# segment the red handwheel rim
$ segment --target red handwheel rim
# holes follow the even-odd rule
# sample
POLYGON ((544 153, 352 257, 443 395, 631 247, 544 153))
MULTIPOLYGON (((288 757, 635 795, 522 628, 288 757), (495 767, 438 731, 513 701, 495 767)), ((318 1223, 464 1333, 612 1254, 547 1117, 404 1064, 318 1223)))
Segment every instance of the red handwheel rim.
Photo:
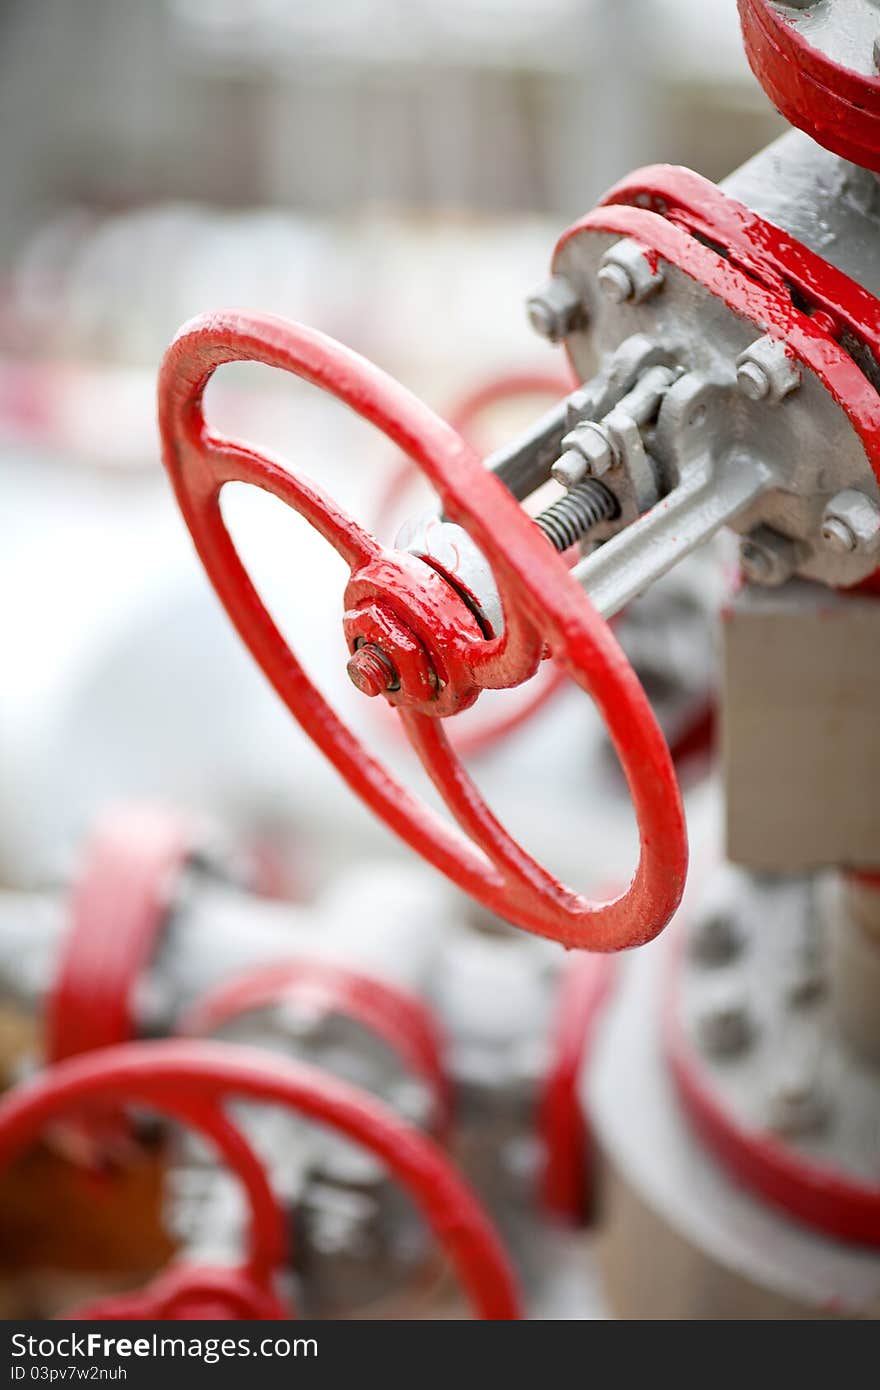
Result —
MULTIPOLYGON (((356 792, 394 832, 466 892, 511 923, 569 945, 608 952, 645 943, 662 930, 681 898, 687 863, 686 833, 680 795, 668 748, 640 684, 610 631, 534 523, 449 426, 390 377, 345 347, 312 329, 265 315, 231 311, 201 317, 183 328, 165 355, 159 381, 159 415, 165 463, 200 557, 232 621, 283 702, 356 792), (466 838, 409 793, 357 740, 310 681, 256 593, 221 518, 220 491, 231 480, 256 485, 292 507, 335 547, 352 569, 348 603, 376 591, 420 624, 419 638, 442 624, 441 670, 466 675, 471 684, 461 695, 463 708, 482 688, 518 685, 535 670, 545 647, 599 706, 627 778, 642 838, 639 864, 628 890, 610 901, 594 904, 560 882, 509 837, 457 760, 435 718, 422 705, 397 703, 410 737, 466 838), (490 563, 501 593, 506 628, 500 636, 482 637, 465 607, 434 571, 420 561, 384 549, 313 484, 289 472, 279 461, 208 433, 202 410, 203 391, 217 366, 235 360, 252 360, 283 369, 328 391, 383 431, 419 465, 440 496, 445 515, 465 528, 490 563)), ((447 701, 435 713, 449 713, 447 701)))
POLYGON ((450 1121, 451 1089, 443 1061, 443 1046, 433 1016, 418 998, 390 984, 335 963, 313 959, 279 961, 247 970, 222 983, 199 999, 180 1024, 180 1035, 196 1037, 209 1035, 240 1016, 288 999, 308 1001, 353 1020, 382 1040, 413 1075, 425 1081, 432 1099, 436 1129, 443 1135, 450 1121))
POLYGON ((52 1064, 79 1053, 132 1040, 136 1035, 134 992, 139 975, 148 962, 165 921, 177 879, 193 853, 197 837, 194 825, 189 818, 160 806, 134 804, 111 810, 99 823, 92 836, 72 894, 69 930, 63 943, 46 1010, 46 1058, 52 1064))
POLYGON ((231 1096, 293 1107, 305 1117, 338 1130, 374 1153, 406 1188, 451 1262, 478 1318, 504 1320, 520 1317, 518 1289, 506 1252, 476 1197, 436 1143, 398 1118, 385 1104, 357 1087, 306 1064, 249 1047, 197 1040, 167 1040, 130 1044, 75 1058, 45 1071, 5 1095, 0 1103, 0 1165, 10 1163, 53 1122, 97 1100, 148 1105, 171 1117, 193 1125, 209 1137, 245 1183, 252 1209, 251 1240, 247 1268, 257 1285, 266 1280, 284 1255, 283 1223, 261 1166, 238 1131, 226 1120, 220 1108, 231 1096))

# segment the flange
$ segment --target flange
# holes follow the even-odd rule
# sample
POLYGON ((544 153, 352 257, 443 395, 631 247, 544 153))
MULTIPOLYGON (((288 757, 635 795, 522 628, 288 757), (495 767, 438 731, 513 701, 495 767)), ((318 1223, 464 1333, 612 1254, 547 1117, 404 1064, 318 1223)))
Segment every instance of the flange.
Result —
POLYGON ((877 75, 877 41, 880 29, 876 4, 864 0, 738 0, 745 49, 752 70, 776 108, 790 122, 826 148, 860 166, 880 173, 880 79, 877 75))

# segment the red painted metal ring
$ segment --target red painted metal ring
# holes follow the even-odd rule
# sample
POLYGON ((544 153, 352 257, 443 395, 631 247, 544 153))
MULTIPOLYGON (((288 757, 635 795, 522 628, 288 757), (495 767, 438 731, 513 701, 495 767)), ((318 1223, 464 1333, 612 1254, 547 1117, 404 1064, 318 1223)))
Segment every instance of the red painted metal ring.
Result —
POLYGON ((640 684, 613 637, 543 535, 499 481, 486 472, 461 439, 429 409, 376 367, 318 332, 269 316, 230 311, 197 319, 183 329, 166 354, 159 383, 160 424, 166 465, 203 564, 240 634, 285 704, 358 794, 409 845, 485 906, 516 925, 570 945, 605 951, 640 945, 662 930, 681 898, 687 857, 684 817, 670 754, 640 684), (277 629, 244 569, 222 520, 219 498, 224 483, 235 480, 263 488, 299 512, 337 549, 353 571, 346 598, 350 606, 379 595, 396 624, 403 613, 449 677, 449 695, 463 707, 483 688, 519 684, 535 670, 545 645, 573 679, 594 698, 608 727, 629 784, 641 833, 641 858, 629 890, 607 903, 592 903, 557 880, 512 840, 485 803, 450 748, 437 718, 451 711, 447 702, 397 703, 409 737, 467 838, 439 819, 374 760, 316 690, 277 629), (506 627, 502 636, 485 639, 454 592, 424 562, 383 549, 316 487, 248 447, 210 435, 203 420, 202 395, 215 368, 232 360, 254 360, 286 370, 327 390, 376 425, 416 461, 440 495, 445 515, 466 528, 491 565, 502 596, 506 627))
POLYGON ((176 883, 196 845, 197 833, 192 821, 160 806, 134 805, 109 812, 100 823, 87 848, 84 863, 72 894, 70 927, 62 946, 57 972, 46 1006, 46 1056, 52 1063, 83 1052, 128 1041, 135 1037, 134 994, 139 975, 148 963, 165 922, 176 883))
POLYGON ((818 142, 844 158, 880 173, 880 79, 841 65, 812 43, 798 25, 802 17, 796 11, 783 15, 766 0, 739 0, 739 12, 745 46, 751 69, 777 109, 792 123, 818 142))
POLYGON ((182 1035, 201 1036, 212 1034, 243 1014, 261 1010, 288 999, 313 1005, 323 1011, 348 1017, 379 1038, 399 1058, 410 1073, 425 1082, 433 1100, 435 1129, 445 1135, 451 1118, 451 1094, 449 1080, 443 1062, 443 1046, 434 1017, 419 999, 392 985, 334 963, 312 959, 282 961, 256 967, 223 982, 199 1000, 182 1021, 179 1030, 182 1035))
POLYGON ((253 1281, 263 1288, 285 1253, 284 1225, 262 1168, 247 1144, 220 1109, 232 1096, 291 1107, 313 1121, 339 1131, 377 1155, 406 1189, 451 1261, 478 1318, 504 1320, 520 1317, 519 1296, 508 1257, 481 1205, 438 1146, 366 1092, 310 1066, 251 1048, 192 1039, 126 1044, 68 1060, 7 1093, 0 1101, 0 1165, 9 1163, 41 1136, 49 1124, 100 1103, 144 1105, 198 1129, 211 1140, 245 1185, 251 1205, 251 1243, 246 1268, 253 1281))

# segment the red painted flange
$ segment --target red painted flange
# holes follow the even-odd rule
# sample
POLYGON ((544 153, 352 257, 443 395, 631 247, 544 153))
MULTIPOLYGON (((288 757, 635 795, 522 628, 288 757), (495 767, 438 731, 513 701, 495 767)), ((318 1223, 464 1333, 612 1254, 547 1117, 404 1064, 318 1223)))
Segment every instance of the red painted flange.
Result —
POLYGON ((72 896, 70 926, 61 949, 57 971, 46 1006, 46 1057, 51 1064, 83 1052, 132 1040, 136 1035, 134 996, 139 976, 149 961, 168 914, 179 877, 196 848, 199 833, 191 820, 167 808, 149 805, 132 805, 115 809, 102 819, 91 839, 72 896))
POLYGON ((680 900, 686 869, 686 835, 680 797, 669 752, 640 684, 612 635, 536 525, 448 425, 379 369, 317 331, 265 315, 229 311, 202 317, 185 326, 167 352, 159 379, 159 411, 165 463, 202 562, 240 634, 282 700, 355 791, 409 845, 487 908, 519 926, 571 946, 607 951, 643 944, 663 928, 680 900), (640 863, 628 891, 608 902, 592 903, 555 879, 514 841, 496 819, 450 748, 441 727, 442 717, 473 702, 481 689, 518 685, 533 673, 546 649, 594 699, 609 729, 630 787, 641 835, 640 863), (505 631, 486 637, 462 598, 425 561, 383 548, 313 484, 289 472, 280 462, 210 433, 203 418, 203 391, 218 365, 248 359, 284 369, 328 391, 382 430, 417 463, 440 496, 445 516, 466 528, 494 571, 504 608, 505 631), (363 747, 311 683, 259 598, 221 518, 220 491, 231 480, 257 485, 300 513, 343 557, 352 571, 345 598, 347 631, 381 649, 399 673, 399 687, 388 692, 420 757, 464 832, 464 838, 395 780, 363 747))
MULTIPOLYGON (((435 1142, 402 1121, 387 1106, 361 1089, 306 1064, 251 1048, 198 1040, 133 1043, 74 1058, 46 1070, 0 1099, 0 1167, 9 1163, 38 1140, 48 1126, 108 1104, 117 1108, 122 1103, 151 1109, 194 1128, 211 1142, 244 1186, 251 1210, 247 1257, 239 1272, 189 1267, 179 1278, 183 1281, 183 1301, 173 1304, 177 1316, 235 1316, 235 1299, 243 1289, 255 1291, 248 1316, 280 1316, 280 1307, 272 1294, 272 1279, 287 1250, 285 1214, 276 1202, 261 1163, 222 1109, 232 1097, 290 1107, 318 1125, 330 1126, 377 1156, 402 1184, 446 1252, 478 1318, 506 1320, 520 1317, 519 1296, 510 1261, 481 1205, 435 1142), (260 1290, 272 1312, 258 1314, 260 1290)), ((169 1316, 169 1293, 182 1296, 177 1275, 162 1276, 144 1295, 146 1313, 122 1301, 101 1316, 169 1316)))
MULTIPOLYGON (((811 42, 803 21, 809 20, 809 11, 789 9, 785 13, 767 0, 738 0, 744 42, 750 66, 770 99, 785 118, 823 146, 857 164, 880 173, 880 78, 842 65, 811 42)), ((866 67, 873 62, 873 54, 865 53, 866 67)))
POLYGON ((314 959, 280 961, 242 972, 204 995, 182 1021, 179 1030, 185 1036, 208 1036, 240 1016, 290 1000, 351 1019, 376 1036, 401 1060, 409 1072, 425 1081, 433 1100, 435 1129, 441 1134, 446 1132, 451 1116, 450 1086, 443 1061, 443 1045, 434 1016, 418 998, 386 982, 365 975, 338 964, 314 959))
POLYGON ((724 1103, 713 1084, 712 1076, 689 1036, 683 1022, 678 987, 685 944, 683 931, 679 940, 671 942, 663 1006, 663 1028, 665 1048, 674 1082, 683 1108, 698 1134, 742 1185, 809 1226, 846 1241, 871 1246, 880 1246, 880 1187, 858 1181, 824 1164, 810 1160, 766 1130, 747 1127, 724 1103))
MULTIPOLYGON (((846 415, 861 441, 874 474, 880 482, 880 396, 846 349, 836 339, 833 317, 823 311, 811 314, 794 302, 781 275, 747 275, 739 240, 747 240, 737 217, 738 206, 715 189, 716 202, 707 199, 707 224, 714 226, 719 199, 732 205, 727 221, 718 217, 721 247, 726 235, 737 254, 727 257, 695 237, 688 225, 698 190, 687 183, 694 175, 681 179, 677 170, 668 181, 675 191, 684 183, 688 199, 682 198, 682 214, 673 219, 664 200, 664 214, 651 210, 651 183, 641 188, 644 173, 655 176, 658 171, 649 170, 611 191, 610 199, 633 197, 640 205, 611 201, 598 207, 564 233, 556 247, 555 262, 570 238, 592 230, 632 238, 650 253, 678 268, 729 307, 739 317, 752 321, 761 331, 783 342, 791 356, 813 373, 846 415)), ((753 225, 762 229, 765 236, 756 239, 753 249, 785 262, 792 253, 792 280, 799 277, 812 287, 824 283, 840 296, 837 322, 847 322, 850 317, 860 324, 866 342, 877 338, 880 306, 874 298, 798 243, 748 213, 753 225)))

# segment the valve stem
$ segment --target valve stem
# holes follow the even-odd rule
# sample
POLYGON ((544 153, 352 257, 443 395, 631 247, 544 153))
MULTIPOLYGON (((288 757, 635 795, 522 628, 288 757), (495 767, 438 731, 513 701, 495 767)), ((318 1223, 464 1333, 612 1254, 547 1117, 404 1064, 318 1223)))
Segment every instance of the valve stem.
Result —
POLYGON ((570 548, 598 523, 615 518, 619 513, 619 504, 615 494, 597 478, 587 477, 572 487, 561 497, 535 518, 536 524, 558 552, 562 553, 570 548))

